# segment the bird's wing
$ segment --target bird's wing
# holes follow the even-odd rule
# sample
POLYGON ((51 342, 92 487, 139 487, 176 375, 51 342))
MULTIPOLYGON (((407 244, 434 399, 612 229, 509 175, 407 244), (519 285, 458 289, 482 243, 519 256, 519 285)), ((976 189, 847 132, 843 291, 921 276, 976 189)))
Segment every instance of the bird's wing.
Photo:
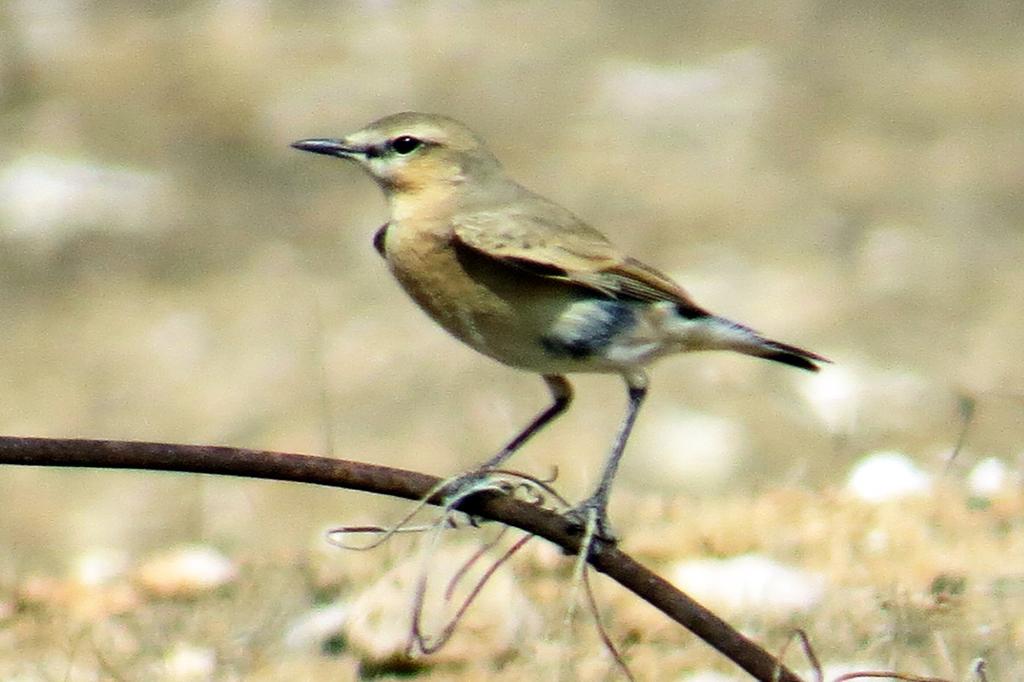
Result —
POLYGON ((623 254, 599 232, 558 206, 548 205, 539 210, 519 211, 509 208, 493 211, 482 211, 461 216, 455 220, 453 227, 456 243, 511 267, 515 267, 539 276, 550 278, 587 288, 611 298, 652 302, 665 301, 677 304, 684 315, 698 317, 707 313, 694 304, 686 292, 665 274, 623 254))

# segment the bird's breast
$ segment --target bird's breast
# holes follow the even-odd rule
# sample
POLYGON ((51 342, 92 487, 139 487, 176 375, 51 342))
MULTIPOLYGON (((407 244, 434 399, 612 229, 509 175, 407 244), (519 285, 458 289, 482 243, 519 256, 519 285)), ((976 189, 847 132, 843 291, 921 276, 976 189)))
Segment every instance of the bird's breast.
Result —
POLYGON ((489 301, 478 285, 467 276, 457 259, 449 234, 422 231, 412 234, 399 223, 389 228, 385 241, 386 258, 393 274, 409 295, 429 314, 451 331, 450 327, 467 313, 478 311, 482 313, 494 306, 493 301, 489 301))
POLYGON ((410 229, 406 224, 392 222, 385 236, 385 254, 392 273, 415 302, 447 331, 480 352, 512 366, 547 371, 541 365, 552 360, 543 340, 566 306, 572 303, 573 293, 566 287, 525 272, 457 244, 452 234, 441 226, 436 229, 410 229))

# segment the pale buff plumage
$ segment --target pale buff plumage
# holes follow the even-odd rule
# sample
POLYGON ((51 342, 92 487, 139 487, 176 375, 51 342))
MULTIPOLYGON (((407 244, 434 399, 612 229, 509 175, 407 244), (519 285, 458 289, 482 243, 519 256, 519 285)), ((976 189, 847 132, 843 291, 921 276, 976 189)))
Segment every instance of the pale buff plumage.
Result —
POLYGON ((622 374, 629 389, 631 403, 596 492, 578 509, 595 511, 600 532, 610 537, 605 519, 608 491, 648 382, 643 368, 661 355, 698 350, 732 350, 815 371, 822 356, 763 337, 747 327, 713 315, 696 305, 682 288, 664 274, 622 253, 606 237, 563 208, 513 182, 481 140, 464 125, 448 117, 404 112, 384 118, 344 138, 303 140, 294 144, 295 148, 356 161, 379 183, 389 201, 390 219, 374 240, 396 278, 415 301, 446 330, 475 349, 503 363, 544 375, 555 402, 483 467, 494 467, 569 405, 572 393, 564 374, 576 372, 610 372, 622 374))

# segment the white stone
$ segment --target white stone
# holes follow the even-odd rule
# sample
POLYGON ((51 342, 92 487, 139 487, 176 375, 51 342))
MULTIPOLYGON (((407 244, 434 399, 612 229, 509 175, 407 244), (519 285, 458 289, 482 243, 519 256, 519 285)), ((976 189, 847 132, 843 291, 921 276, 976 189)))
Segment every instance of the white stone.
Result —
POLYGON ((218 589, 234 581, 238 575, 238 568, 232 561, 216 550, 207 546, 196 545, 176 548, 153 558, 141 565, 137 573, 137 579, 140 585, 153 594, 163 597, 191 597, 218 589))
MULTIPOLYGON (((492 554, 477 561, 459 578, 450 600, 444 597, 447 587, 477 552, 475 545, 457 548, 438 548, 426 561, 419 555, 402 561, 349 602, 349 610, 343 630, 352 651, 364 661, 379 662, 407 659, 414 609, 414 596, 421 577, 427 574, 428 586, 421 621, 422 633, 431 639, 440 633, 496 556, 492 554)), ((489 656, 498 656, 534 639, 538 635, 540 619, 535 608, 519 587, 508 565, 496 571, 465 613, 453 637, 438 651, 430 656, 430 662, 464 662, 479 657, 481 651, 487 651, 489 656)), ((420 657, 414 648, 411 657, 420 657)))
POLYGON ((179 642, 173 646, 163 659, 162 664, 164 679, 176 682, 197 682, 213 679, 216 671, 217 658, 216 653, 212 648, 202 647, 196 645, 179 642))
POLYGON ((973 467, 967 478, 967 486, 971 493, 980 497, 988 497, 999 493, 1009 484, 1010 473, 1006 464, 1000 459, 993 457, 988 457, 973 467))
POLYGON ((879 451, 863 457, 854 465, 847 479, 846 490, 856 498, 866 502, 877 503, 918 495, 928 494, 932 487, 932 477, 921 469, 905 454, 895 451, 879 451))
POLYGON ((863 380, 847 367, 825 365, 819 372, 809 376, 799 375, 797 389, 816 415, 830 432, 841 435, 852 433, 855 429, 864 389, 863 380))
POLYGON ((760 613, 780 616, 809 610, 819 603, 824 594, 826 582, 822 574, 788 566, 759 554, 748 554, 725 559, 693 559, 678 563, 670 571, 673 583, 697 600, 734 613, 739 612, 760 613))
POLYGON ((331 604, 315 608, 307 612, 294 621, 287 629, 284 639, 286 645, 289 649, 296 650, 318 651, 326 641, 341 634, 343 628, 348 616, 349 609, 347 604, 342 602, 336 602, 331 604))
POLYGON ((86 552, 77 557, 71 571, 73 578, 79 585, 97 587, 107 584, 125 575, 128 565, 127 556, 124 552, 110 549, 94 549, 86 552))

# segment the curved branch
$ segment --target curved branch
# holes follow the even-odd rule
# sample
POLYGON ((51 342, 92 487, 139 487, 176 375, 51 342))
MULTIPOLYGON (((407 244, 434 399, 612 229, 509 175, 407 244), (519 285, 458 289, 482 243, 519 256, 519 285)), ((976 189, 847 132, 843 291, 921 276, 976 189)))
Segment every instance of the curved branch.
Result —
MULTIPOLYGON (((422 499, 441 481, 436 477, 413 471, 325 457, 221 447, 122 441, 0 437, 0 464, 157 470, 236 476, 288 481, 364 491, 412 500, 422 499)), ((802 682, 798 676, 719 617, 612 545, 603 545, 591 554, 589 563, 694 633, 757 679, 765 681, 802 682)), ((580 551, 580 536, 572 534, 564 518, 557 513, 499 493, 481 492, 459 505, 462 511, 519 528, 548 540, 573 555, 580 551)), ((443 505, 444 490, 427 501, 432 504, 443 505)))

